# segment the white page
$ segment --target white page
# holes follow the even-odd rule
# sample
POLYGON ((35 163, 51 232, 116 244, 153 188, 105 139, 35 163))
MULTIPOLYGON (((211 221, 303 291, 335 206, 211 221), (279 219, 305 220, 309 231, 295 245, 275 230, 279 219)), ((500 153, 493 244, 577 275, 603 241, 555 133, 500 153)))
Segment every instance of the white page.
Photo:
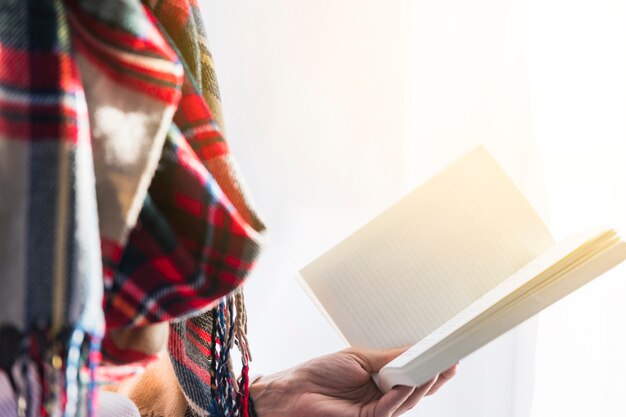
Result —
POLYGON ((405 366, 412 360, 420 356, 457 332, 462 328, 470 324, 478 325, 479 317, 484 316, 485 312, 500 304, 500 308, 512 302, 511 294, 516 295, 515 300, 530 296, 529 292, 541 286, 545 281, 561 277, 571 271, 572 266, 579 267, 586 262, 590 264, 594 261, 592 254, 597 254, 600 248, 606 249, 619 241, 614 231, 610 229, 582 232, 554 245, 517 271, 438 328, 425 337, 391 362, 387 366, 391 368, 399 368, 405 366), (505 302, 506 297, 510 298, 505 302))
POLYGON ((387 348, 413 344, 437 328, 530 261, 555 242, 539 217, 510 179, 484 148, 479 147, 446 169, 300 271, 301 278, 316 301, 350 345, 371 348, 387 348))
POLYGON ((384 367, 378 375, 377 382, 381 388, 385 392, 395 385, 420 385, 430 378, 540 311, 564 297, 625 260, 626 256, 626 245, 612 229, 601 231, 580 233, 553 247, 514 274, 458 315, 430 334, 384 367))

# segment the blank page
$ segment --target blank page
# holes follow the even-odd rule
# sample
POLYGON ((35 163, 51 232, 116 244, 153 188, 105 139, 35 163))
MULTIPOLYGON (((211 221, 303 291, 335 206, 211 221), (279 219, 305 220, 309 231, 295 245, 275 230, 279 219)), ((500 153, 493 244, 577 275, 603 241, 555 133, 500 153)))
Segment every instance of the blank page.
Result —
POLYGON ((349 344, 353 346, 378 349, 403 346, 416 343, 529 262, 554 243, 548 229, 512 181, 483 147, 479 147, 434 177, 300 271, 301 280, 314 300, 349 344))

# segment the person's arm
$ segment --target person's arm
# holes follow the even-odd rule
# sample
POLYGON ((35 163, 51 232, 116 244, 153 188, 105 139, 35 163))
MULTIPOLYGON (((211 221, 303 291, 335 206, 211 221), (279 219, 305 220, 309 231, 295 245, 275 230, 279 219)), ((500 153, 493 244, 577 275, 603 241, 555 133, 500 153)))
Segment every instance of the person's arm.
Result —
MULTIPOLYGON (((396 387, 386 394, 381 394, 370 375, 377 372, 404 350, 380 351, 369 351, 349 348, 338 352, 317 358, 283 371, 256 379, 249 389, 258 417, 343 417, 348 416, 371 417, 392 417, 399 416, 414 407, 424 396, 433 394, 456 373, 456 365, 419 387, 396 387)), ((136 404, 142 415, 172 417, 183 417, 186 407, 186 401, 178 384, 168 354, 162 354, 159 360, 149 366, 143 374, 117 385, 104 388, 126 395, 136 404)))
POLYGON ((384 395, 379 391, 371 378, 371 374, 377 372, 404 350, 384 351, 369 351, 353 349, 347 349, 342 351, 315 359, 293 368, 257 379, 250 387, 252 397, 258 417, 317 417, 321 416, 328 417, 356 416, 363 417, 393 417, 401 415, 415 406, 424 396, 433 394, 455 375, 457 369, 456 365, 435 377, 420 387, 411 387, 399 386, 384 395))

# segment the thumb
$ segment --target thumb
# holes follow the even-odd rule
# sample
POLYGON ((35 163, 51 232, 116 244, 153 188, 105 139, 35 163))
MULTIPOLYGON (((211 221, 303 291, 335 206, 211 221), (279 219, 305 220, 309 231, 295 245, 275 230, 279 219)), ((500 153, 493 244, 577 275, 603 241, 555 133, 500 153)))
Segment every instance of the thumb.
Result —
POLYGON ((409 348, 409 346, 401 348, 384 350, 349 349, 348 348, 348 353, 355 356, 363 368, 365 370, 370 373, 374 373, 379 371, 383 367, 409 348))

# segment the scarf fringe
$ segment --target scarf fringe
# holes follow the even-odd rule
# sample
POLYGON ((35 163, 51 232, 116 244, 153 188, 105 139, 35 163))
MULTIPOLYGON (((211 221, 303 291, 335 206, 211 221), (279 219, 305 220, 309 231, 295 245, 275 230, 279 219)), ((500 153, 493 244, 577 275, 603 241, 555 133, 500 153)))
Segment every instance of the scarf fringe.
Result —
POLYGON ((14 388, 17 407, 16 414, 19 417, 57 417, 96 416, 97 393, 95 378, 96 369, 100 361, 100 346, 101 336, 86 332, 79 327, 62 331, 55 337, 50 336, 51 330, 41 330, 31 331, 22 337, 20 353, 12 365, 10 379, 14 388))
POLYGON ((226 299, 214 310, 215 314, 214 328, 215 334, 215 365, 214 379, 212 386, 214 390, 216 406, 220 416, 248 417, 249 389, 249 379, 248 374, 250 355, 246 334, 247 330, 247 318, 242 290, 238 290, 236 293, 226 299), (240 378, 236 379, 232 361, 231 352, 233 348, 238 348, 241 354, 242 366, 240 378))

